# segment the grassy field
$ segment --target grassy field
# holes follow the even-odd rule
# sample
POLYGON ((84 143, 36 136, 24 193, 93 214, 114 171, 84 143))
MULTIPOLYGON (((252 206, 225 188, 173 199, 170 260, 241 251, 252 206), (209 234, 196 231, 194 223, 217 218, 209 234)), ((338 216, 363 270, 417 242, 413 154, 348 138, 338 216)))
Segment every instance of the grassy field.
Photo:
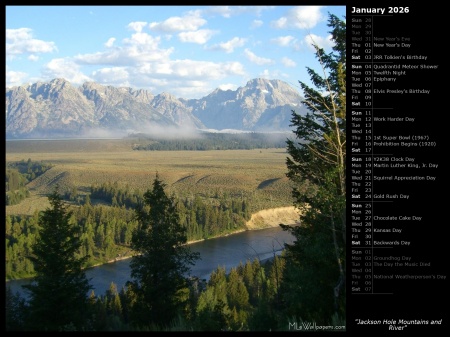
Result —
POLYGON ((18 205, 6 206, 6 214, 32 214, 36 209, 43 210, 48 206, 47 196, 58 183, 62 192, 76 187, 80 194, 88 193, 92 185, 101 184, 105 182, 117 183, 121 187, 129 186, 129 188, 144 191, 150 188, 157 172, 167 186, 167 192, 183 196, 192 196, 198 194, 206 197, 225 192, 235 197, 244 196, 252 199, 252 212, 268 208, 288 206, 292 206, 291 183, 285 176, 287 170, 285 162, 288 155, 284 149, 193 151, 132 151, 133 140, 129 139, 118 140, 23 140, 6 142, 6 162, 26 160, 41 161, 53 164, 52 168, 27 185, 32 195, 18 205))

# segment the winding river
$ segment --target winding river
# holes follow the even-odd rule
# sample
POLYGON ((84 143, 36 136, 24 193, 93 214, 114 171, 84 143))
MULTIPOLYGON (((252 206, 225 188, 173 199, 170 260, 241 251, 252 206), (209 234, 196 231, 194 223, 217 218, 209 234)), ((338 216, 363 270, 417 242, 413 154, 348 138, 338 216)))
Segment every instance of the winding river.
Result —
MULTIPOLYGON (((211 239, 190 244, 191 250, 200 253, 201 260, 191 267, 191 275, 197 276, 202 279, 209 279, 209 274, 219 266, 225 267, 228 273, 232 267, 238 266, 240 262, 244 263, 248 260, 252 261, 256 258, 263 261, 281 253, 285 243, 292 244, 295 238, 288 232, 284 231, 279 227, 273 227, 271 228, 246 231, 218 238, 211 239)), ((130 278, 130 258, 112 263, 106 264, 91 268, 86 271, 86 276, 91 279, 90 282, 94 289, 96 296, 104 295, 112 281, 117 285, 117 289, 121 289, 130 278)), ((30 278, 22 280, 15 280, 7 282, 6 285, 11 287, 13 293, 19 292, 25 299, 27 296, 21 286, 30 282, 30 278)))

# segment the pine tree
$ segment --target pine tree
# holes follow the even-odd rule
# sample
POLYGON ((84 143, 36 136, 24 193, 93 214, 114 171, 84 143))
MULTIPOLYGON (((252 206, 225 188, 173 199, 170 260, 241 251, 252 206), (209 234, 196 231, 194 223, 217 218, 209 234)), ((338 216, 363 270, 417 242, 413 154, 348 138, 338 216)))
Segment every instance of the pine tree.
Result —
POLYGON ((117 285, 112 282, 111 281, 110 287, 106 292, 107 308, 109 316, 110 315, 114 315, 120 318, 122 318, 122 307, 121 300, 119 294, 117 290, 117 285))
POLYGON ((268 280, 270 285, 268 291, 270 298, 274 299, 275 303, 279 302, 279 292, 283 275, 283 273, 286 261, 285 261, 284 257, 275 256, 271 263, 270 267, 268 280))
POLYGON ((242 277, 238 273, 236 268, 231 268, 230 272, 228 276, 227 287, 227 295, 228 303, 230 308, 236 307, 237 310, 244 310, 249 308, 249 296, 248 291, 244 283, 242 277))
POLYGON ((222 301, 223 303, 227 305, 228 304, 227 299, 227 286, 226 271, 225 267, 221 266, 219 266, 210 274, 210 278, 208 283, 208 287, 210 287, 214 289, 214 297, 218 300, 222 301))
POLYGON ((345 314, 345 295, 346 193, 346 83, 345 75, 346 47, 346 23, 330 13, 328 24, 334 45, 332 52, 328 54, 313 43, 322 71, 321 75, 311 68, 307 69, 315 88, 310 87, 303 82, 299 82, 305 94, 304 102, 309 110, 305 117, 293 112, 292 124, 295 128, 294 133, 298 141, 287 140, 287 150, 290 155, 287 159, 288 177, 295 185, 293 192, 295 203, 301 210, 301 226, 293 227, 282 225, 284 229, 289 231, 297 238, 293 245, 287 245, 286 256, 286 272, 283 278, 282 286, 286 295, 285 300, 288 310, 287 314, 300 316, 305 319, 329 320, 333 313, 345 314))
POLYGON ((30 293, 30 312, 29 327, 33 330, 45 330, 49 331, 60 330, 71 324, 80 329, 85 322, 87 310, 87 294, 91 287, 83 269, 83 263, 88 257, 80 258, 76 257, 82 243, 79 236, 79 226, 70 224, 71 212, 67 211, 58 192, 58 185, 53 192, 48 197, 51 207, 41 213, 39 221, 40 228, 39 237, 33 247, 33 255, 29 257, 33 263, 37 275, 31 284, 24 286, 30 293))
POLYGON ((252 263, 252 267, 254 278, 253 287, 251 288, 252 298, 257 299, 264 296, 264 286, 266 282, 266 278, 265 269, 261 266, 260 261, 256 258, 255 258, 252 263))
POLYGON ((185 245, 187 241, 186 228, 180 224, 174 197, 168 197, 164 191, 165 185, 159 178, 158 173, 153 183, 153 189, 147 191, 144 195, 144 204, 137 207, 136 212, 138 226, 132 236, 132 248, 140 254, 133 257, 130 264, 132 280, 129 284, 136 295, 136 302, 132 309, 132 320, 134 324, 141 326, 148 326, 153 323, 162 326, 166 326, 174 319, 186 300, 183 290, 188 287, 186 278, 190 268, 199 257, 198 253, 191 252, 189 247, 185 245))

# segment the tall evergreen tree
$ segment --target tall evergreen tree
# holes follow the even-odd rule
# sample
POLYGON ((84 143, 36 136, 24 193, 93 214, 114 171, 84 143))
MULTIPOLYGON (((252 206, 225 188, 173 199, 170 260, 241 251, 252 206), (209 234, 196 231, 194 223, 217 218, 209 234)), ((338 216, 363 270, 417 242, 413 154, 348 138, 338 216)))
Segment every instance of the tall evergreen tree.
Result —
POLYGON ((74 326, 78 329, 82 328, 86 320, 88 291, 92 288, 82 268, 84 262, 88 257, 80 258, 76 257, 82 243, 79 236, 80 232, 79 227, 70 223, 71 213, 67 211, 61 197, 58 193, 58 185, 48 198, 51 207, 42 212, 39 219, 39 237, 33 247, 33 254, 29 257, 34 264, 36 276, 31 284, 24 286, 30 294, 29 304, 30 308, 29 328, 33 330, 45 330, 49 331, 62 330, 66 326, 74 326))
POLYGON ((238 273, 237 268, 231 268, 230 272, 228 276, 227 287, 227 295, 228 303, 230 308, 236 307, 237 310, 243 309, 247 309, 250 307, 249 300, 249 294, 244 282, 242 278, 238 273))
POLYGON ((294 204, 300 208, 302 225, 295 227, 281 225, 284 229, 290 231, 296 238, 293 245, 287 245, 286 270, 282 284, 286 295, 285 302, 288 309, 288 315, 300 316, 305 319, 313 319, 328 320, 333 313, 338 312, 342 318, 345 314, 345 280, 346 266, 345 262, 346 228, 346 65, 346 26, 344 21, 333 15, 329 14, 328 24, 334 45, 329 55, 314 43, 316 57, 321 67, 321 74, 310 68, 306 68, 315 87, 311 87, 303 82, 299 82, 305 94, 304 103, 310 111, 303 117, 293 112, 292 123, 297 141, 287 140, 287 150, 290 155, 287 159, 288 177, 295 185, 293 190, 294 204))
POLYGON ((192 252, 186 244, 187 240, 186 229, 180 223, 174 197, 168 197, 164 191, 165 185, 159 178, 158 173, 153 183, 153 189, 147 191, 144 195, 143 204, 136 207, 136 213, 138 225, 132 236, 131 247, 140 254, 133 257, 130 264, 132 281, 128 282, 137 298, 132 310, 132 323, 141 326, 147 326, 154 324, 161 326, 168 325, 176 316, 182 308, 186 299, 185 291, 188 286, 186 278, 186 274, 190 271, 190 267, 199 258, 199 254, 192 252))

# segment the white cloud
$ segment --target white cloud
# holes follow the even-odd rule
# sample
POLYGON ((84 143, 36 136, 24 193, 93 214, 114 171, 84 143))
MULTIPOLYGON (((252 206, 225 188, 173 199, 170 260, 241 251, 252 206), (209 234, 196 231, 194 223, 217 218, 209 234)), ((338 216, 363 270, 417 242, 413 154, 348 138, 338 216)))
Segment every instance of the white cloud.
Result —
POLYGON ((187 12, 185 16, 179 17, 171 17, 162 22, 151 22, 148 27, 153 31, 165 33, 171 33, 183 31, 194 31, 199 29, 199 28, 207 23, 207 21, 201 17, 201 11, 197 10, 187 12))
MULTIPOLYGON (((217 62, 197 61, 186 59, 171 60, 170 56, 175 48, 163 49, 159 47, 161 37, 155 37, 142 32, 137 32, 122 40, 122 45, 117 44, 112 37, 105 45, 109 47, 103 51, 89 54, 79 54, 72 58, 54 59, 45 66, 44 77, 50 79, 57 77, 66 79, 75 84, 81 84, 87 81, 91 81, 118 86, 128 86, 136 88, 146 88, 157 93, 165 91, 184 98, 190 98, 202 94, 206 95, 214 90, 210 81, 219 81, 230 76, 240 76, 245 74, 243 65, 238 62, 217 62), (82 66, 98 66, 87 76, 82 74, 82 66)), ((244 43, 240 38, 229 40, 223 47, 229 50, 244 43)), ((204 30, 204 32, 210 33, 212 32, 204 30)))
POLYGON ((314 34, 308 34, 304 39, 304 43, 306 43, 309 49, 315 52, 315 50, 312 44, 316 44, 317 45, 321 48, 326 49, 330 48, 335 44, 332 40, 332 35, 328 35, 328 36, 324 38, 316 35, 314 34))
POLYGON ((270 59, 266 58, 260 57, 256 55, 248 49, 245 49, 244 53, 248 60, 258 65, 269 65, 274 64, 274 61, 270 59))
POLYGON ((173 74, 173 71, 171 66, 171 62, 159 62, 155 64, 154 67, 149 67, 147 70, 147 71, 156 73, 157 74, 169 75, 173 74), (154 70, 151 69, 154 68, 154 70))
POLYGON ((184 77, 179 77, 176 73, 172 76, 158 76, 154 74, 137 73, 130 75, 133 81, 134 86, 138 88, 146 88, 155 95, 164 92, 168 92, 177 97, 186 99, 203 97, 211 93, 216 87, 211 87, 211 83, 208 78, 204 79, 191 79, 184 77))
POLYGON ((32 54, 28 56, 27 59, 31 61, 36 62, 39 60, 39 56, 32 54))
POLYGON ((231 75, 243 75, 243 69, 242 65, 238 62, 231 62, 217 63, 205 61, 181 60, 176 60, 171 63, 172 65, 173 74, 182 77, 187 77, 191 79, 219 79, 231 75))
POLYGON ((226 42, 224 42, 214 45, 207 49, 215 50, 219 50, 223 51, 227 53, 232 53, 234 50, 234 48, 241 47, 245 44, 246 40, 245 38, 234 37, 234 38, 226 42))
POLYGON ((117 38, 112 38, 114 37, 110 38, 109 38, 107 42, 103 45, 106 45, 104 46, 108 48, 112 47, 116 39, 117 38))
POLYGON ((292 60, 286 57, 284 57, 281 59, 281 63, 286 67, 295 67, 296 65, 296 63, 292 60))
POLYGON ((259 76, 263 78, 269 78, 269 79, 271 78, 270 71, 266 69, 264 70, 262 70, 264 71, 260 73, 259 76))
POLYGON ((250 14, 260 16, 262 11, 266 10, 270 10, 275 8, 275 6, 210 6, 204 13, 209 14, 215 15, 214 14, 220 15, 226 18, 228 18, 242 14, 250 14))
POLYGON ((235 84, 229 83, 225 83, 227 84, 223 84, 219 85, 219 89, 223 90, 224 91, 231 90, 235 91, 236 90, 238 86, 235 84))
POLYGON ((20 28, 18 29, 6 29, 6 55, 12 57, 16 55, 31 53, 33 54, 38 53, 50 53, 58 50, 54 42, 48 42, 32 38, 32 30, 28 28, 20 28))
POLYGON ((129 80, 129 73, 125 68, 121 67, 112 67, 110 68, 103 68, 93 72, 92 76, 95 82, 102 83, 112 84, 118 86, 130 86, 129 80))
POLYGON ((324 15, 320 11, 323 6, 298 6, 289 10, 286 14, 287 15, 282 17, 277 20, 271 22, 271 26, 275 28, 282 29, 310 29, 317 25, 320 22, 326 19, 324 15))
POLYGON ((295 38, 292 36, 279 36, 281 37, 273 38, 270 41, 270 42, 279 46, 280 46, 284 47, 289 45, 295 38))
POLYGON ((244 11, 245 13, 249 13, 258 16, 260 16, 262 11, 269 10, 276 8, 276 6, 246 6, 244 11))
POLYGON ((28 40, 32 38, 32 30, 29 28, 21 28, 17 29, 6 29, 6 40, 12 42, 17 42, 23 40, 28 40))
POLYGON ((287 23, 288 19, 286 17, 282 17, 277 20, 270 23, 271 27, 279 29, 286 28, 287 28, 287 23))
POLYGON ((261 20, 253 20, 251 24, 250 28, 255 29, 261 27, 263 25, 263 21, 261 20))
POLYGON ((207 9, 207 14, 216 14, 226 18, 230 18, 232 15, 232 8, 229 6, 212 6, 207 9))
POLYGON ((45 65, 43 71, 44 76, 47 80, 51 80, 55 78, 63 78, 72 83, 77 84, 81 84, 87 81, 93 81, 89 77, 82 73, 79 69, 79 65, 72 60, 59 58, 60 59, 54 59, 45 65))
POLYGON ((265 69, 260 73, 259 73, 258 77, 269 79, 274 79, 289 78, 289 75, 288 75, 277 70, 273 71, 267 70, 269 69, 265 69))
POLYGON ((177 60, 173 61, 167 60, 163 62, 153 62, 147 63, 134 67, 118 67, 104 68, 93 73, 92 77, 99 83, 107 83, 117 86, 128 86, 138 88, 146 88, 156 94, 166 91, 178 97, 190 98, 208 94, 215 89, 211 87, 211 81, 219 81, 229 76, 240 75, 244 75, 244 69, 241 63, 235 62, 216 63, 210 62, 187 60, 177 60))
POLYGON ((226 71, 227 76, 230 75, 244 75, 245 73, 243 65, 239 62, 226 62, 221 65, 225 69, 222 69, 226 71))
POLYGON ((179 39, 181 42, 185 42, 201 44, 205 44, 216 32, 212 30, 205 29, 201 29, 201 30, 185 32, 182 32, 178 34, 179 39))
POLYGON ((117 47, 113 47, 103 52, 99 52, 91 54, 82 54, 74 57, 75 62, 81 64, 104 65, 112 65, 116 66, 121 65, 126 65, 130 66, 142 63, 167 59, 173 51, 173 48, 165 49, 159 49, 160 37, 155 38, 148 34, 139 32, 131 35, 131 38, 125 38, 123 41, 123 46, 117 47))
POLYGON ((6 87, 9 87, 18 86, 22 85, 27 77, 27 74, 23 72, 11 71, 6 71, 5 76, 6 74, 6 87))
MULTIPOLYGON (((200 91, 201 93, 202 91, 205 96, 206 93, 210 93, 213 89, 209 87, 210 83, 208 81, 196 80, 191 80, 187 81, 183 80, 181 81, 175 81, 175 82, 177 97, 192 97, 192 95, 198 95, 200 91)), ((166 88, 170 90, 171 84, 166 88)))
POLYGON ((124 45, 133 46, 140 46, 145 47, 145 49, 153 50, 157 48, 160 41, 160 37, 155 38, 149 34, 140 32, 135 32, 137 33, 132 34, 131 38, 125 38, 123 41, 124 45))
POLYGON ((142 32, 142 30, 147 24, 147 22, 143 22, 137 21, 139 22, 133 22, 129 23, 127 27, 132 30, 136 32, 142 32))

